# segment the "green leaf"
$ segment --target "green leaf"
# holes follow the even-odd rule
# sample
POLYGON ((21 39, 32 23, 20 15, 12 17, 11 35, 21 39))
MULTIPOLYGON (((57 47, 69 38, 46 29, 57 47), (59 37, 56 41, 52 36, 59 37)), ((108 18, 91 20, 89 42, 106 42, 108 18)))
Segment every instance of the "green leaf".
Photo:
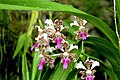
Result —
POLYGON ((110 65, 108 64, 100 66, 106 71, 109 76, 111 80, 119 80, 114 72, 114 71, 110 65))
POLYGON ((79 74, 79 70, 75 69, 73 69, 69 74, 66 80, 74 80, 74 79, 77 74, 78 72, 79 74))
POLYGON ((35 77, 35 80, 40 80, 42 72, 41 70, 38 70, 35 77))
POLYGON ((14 52, 13 59, 16 57, 22 48, 24 44, 26 37, 26 33, 25 33, 21 35, 18 39, 17 45, 15 51, 14 52))
POLYGON ((86 42, 84 43, 87 44, 86 46, 96 51, 100 54, 102 54, 105 58, 109 60, 109 61, 113 67, 115 71, 117 71, 119 60, 118 56, 117 56, 119 52, 118 53, 118 49, 109 43, 110 42, 103 39, 95 37, 90 37, 92 38, 88 38, 86 42))
POLYGON ((108 51, 112 57, 113 56, 116 60, 117 59, 120 57, 119 48, 117 48, 114 46, 113 46, 111 42, 105 39, 97 37, 90 37, 86 39, 88 40, 84 41, 87 43, 88 41, 88 43, 91 42, 99 46, 100 46, 108 51), (119 55, 118 56, 118 54, 119 54, 119 55))
POLYGON ((88 14, 77 9, 72 7, 72 6, 67 5, 63 5, 58 3, 46 1, 33 0, 35 1, 31 0, 18 0, 20 1, 13 0, 5 1, 7 0, 2 0, 0 5, 0 9, 5 9, 20 10, 47 10, 60 11, 69 13, 75 15, 88 21, 94 25, 100 30, 110 39, 114 46, 118 47, 118 43, 116 34, 112 31, 106 23, 101 20, 100 19, 88 14))
POLYGON ((27 53, 29 48, 32 43, 32 39, 29 35, 28 38, 27 36, 24 42, 24 54, 26 54, 27 53))
POLYGON ((116 0, 117 12, 117 16, 119 24, 118 27, 119 31, 118 32, 120 31, 120 0, 116 0))
POLYGON ((29 73, 27 63, 26 55, 23 54, 22 57, 22 76, 23 80, 29 80, 29 73))
MULTIPOLYGON (((40 63, 39 53, 35 53, 34 55, 32 67, 32 75, 31 80, 35 80, 35 76, 37 75, 38 67, 39 61, 40 63)), ((40 75, 42 71, 40 71, 38 76, 40 77, 40 75)))

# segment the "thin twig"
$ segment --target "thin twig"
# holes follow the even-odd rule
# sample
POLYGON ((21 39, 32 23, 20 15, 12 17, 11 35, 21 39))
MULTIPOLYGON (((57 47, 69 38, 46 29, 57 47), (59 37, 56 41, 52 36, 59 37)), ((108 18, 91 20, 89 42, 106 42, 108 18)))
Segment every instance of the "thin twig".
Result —
POLYGON ((114 18, 115 26, 116 34, 118 38, 118 42, 119 40, 119 36, 117 23, 116 16, 116 0, 113 0, 114 8, 114 18))

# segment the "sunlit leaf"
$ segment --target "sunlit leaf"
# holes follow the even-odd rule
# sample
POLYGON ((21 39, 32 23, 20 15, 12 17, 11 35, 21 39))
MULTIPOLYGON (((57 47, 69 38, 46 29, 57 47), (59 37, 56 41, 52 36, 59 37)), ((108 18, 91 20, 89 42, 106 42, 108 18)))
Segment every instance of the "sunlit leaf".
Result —
POLYGON ((118 43, 116 35, 112 30, 113 29, 110 29, 108 25, 101 20, 100 19, 88 14, 77 9, 72 7, 72 6, 67 5, 63 5, 58 3, 46 1, 33 0, 35 1, 29 0, 22 0, 18 1, 14 0, 5 1, 7 0, 2 0, 0 5, 0 9, 5 9, 20 10, 49 10, 60 11, 69 13, 77 16, 81 18, 85 19, 94 25, 100 30, 110 39, 114 46, 115 44, 116 48, 118 45, 118 43))
POLYGON ((18 39, 17 45, 15 50, 14 53, 13 58, 15 58, 18 54, 22 48, 24 44, 26 37, 26 33, 25 33, 21 35, 18 39))

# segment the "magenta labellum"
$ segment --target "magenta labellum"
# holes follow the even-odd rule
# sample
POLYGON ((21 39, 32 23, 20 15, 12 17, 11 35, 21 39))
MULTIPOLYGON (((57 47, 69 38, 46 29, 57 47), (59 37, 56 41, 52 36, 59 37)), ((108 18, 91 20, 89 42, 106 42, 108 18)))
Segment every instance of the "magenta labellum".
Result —
POLYGON ((93 76, 90 75, 86 77, 86 80, 94 80, 93 76))
POLYGON ((45 63, 46 63, 45 59, 41 59, 40 62, 40 64, 38 66, 38 70, 42 70, 45 63))
POLYGON ((63 68, 63 69, 67 69, 70 62, 70 59, 68 58, 64 58, 63 60, 62 58, 63 68))
POLYGON ((57 48, 60 49, 62 48, 62 38, 55 38, 55 40, 54 40, 57 45, 57 48))
POLYGON ((85 32, 80 32, 80 34, 79 34, 82 39, 82 40, 86 40, 87 36, 87 33, 85 32))
POLYGON ((38 42, 32 46, 31 51, 36 47, 38 47, 39 46, 39 42, 38 42))

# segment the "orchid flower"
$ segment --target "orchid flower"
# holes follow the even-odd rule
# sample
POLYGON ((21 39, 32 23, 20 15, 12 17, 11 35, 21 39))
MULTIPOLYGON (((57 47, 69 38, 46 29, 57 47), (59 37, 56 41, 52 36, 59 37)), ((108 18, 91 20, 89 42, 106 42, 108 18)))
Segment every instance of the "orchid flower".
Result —
POLYGON ((74 48, 79 48, 75 45, 74 47, 73 44, 72 44, 69 46, 68 42, 66 42, 64 43, 64 48, 65 50, 64 50, 64 53, 60 54, 60 56, 58 57, 62 58, 61 61, 63 63, 63 69, 67 69, 70 62, 72 60, 73 62, 76 62, 76 54, 73 54, 69 52, 71 51, 72 49, 74 49, 74 48), (70 47, 70 48, 69 48, 70 47))
POLYGON ((100 66, 99 62, 97 61, 91 60, 90 61, 88 57, 85 63, 87 66, 87 68, 83 65, 81 61, 80 62, 76 64, 76 68, 79 69, 79 68, 84 70, 85 71, 80 71, 81 75, 82 73, 81 79, 92 80, 94 80, 94 76, 95 78, 94 73, 97 71, 92 68, 95 68, 96 66, 100 66))
POLYGON ((58 32, 55 33, 54 43, 58 44, 56 45, 57 47, 57 49, 62 49, 62 44, 64 43, 64 39, 63 34, 58 31, 58 32))
POLYGON ((45 46, 49 45, 49 39, 46 33, 42 33, 44 34, 38 35, 39 36, 34 39, 38 41, 36 42, 39 42, 41 46, 44 45, 45 46))
POLYGON ((74 32, 76 34, 76 38, 75 39, 83 38, 81 39, 83 40, 87 40, 85 39, 89 36, 88 33, 88 29, 85 29, 84 25, 88 22, 85 20, 83 20, 75 16, 76 21, 75 19, 74 23, 71 23, 70 26, 73 26, 74 25, 79 27, 79 30, 74 32), (78 23, 79 20, 79 25, 78 23))

